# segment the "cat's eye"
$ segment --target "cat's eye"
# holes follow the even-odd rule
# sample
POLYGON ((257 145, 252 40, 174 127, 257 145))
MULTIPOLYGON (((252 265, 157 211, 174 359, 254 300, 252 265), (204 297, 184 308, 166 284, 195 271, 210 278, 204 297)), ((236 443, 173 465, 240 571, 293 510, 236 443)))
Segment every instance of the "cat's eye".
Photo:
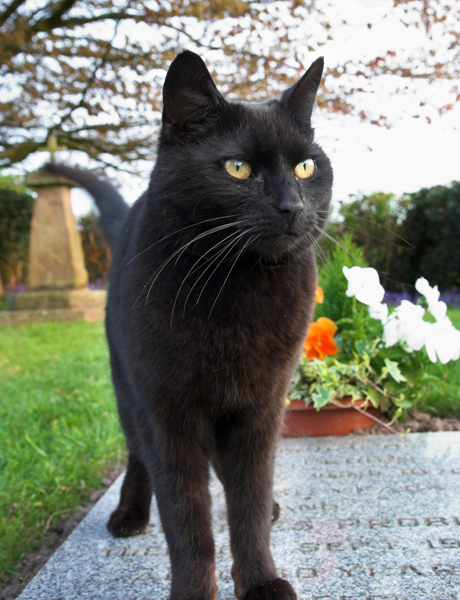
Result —
POLYGON ((312 176, 314 172, 315 168, 315 163, 313 159, 307 159, 297 164, 295 168, 295 175, 300 179, 306 179, 312 176))
POLYGON ((230 175, 238 179, 247 179, 251 175, 252 169, 248 162, 236 159, 231 159, 224 162, 225 168, 230 175))

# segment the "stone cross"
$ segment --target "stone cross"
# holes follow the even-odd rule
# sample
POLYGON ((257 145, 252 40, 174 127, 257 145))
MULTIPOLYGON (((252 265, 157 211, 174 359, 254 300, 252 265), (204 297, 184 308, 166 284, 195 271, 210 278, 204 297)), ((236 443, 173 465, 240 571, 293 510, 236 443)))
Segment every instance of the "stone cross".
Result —
POLYGON ((55 152, 63 150, 67 150, 67 146, 64 145, 60 146, 58 144, 56 135, 52 135, 48 137, 46 145, 39 148, 38 151, 45 151, 49 152, 50 156, 50 162, 55 163, 55 152))

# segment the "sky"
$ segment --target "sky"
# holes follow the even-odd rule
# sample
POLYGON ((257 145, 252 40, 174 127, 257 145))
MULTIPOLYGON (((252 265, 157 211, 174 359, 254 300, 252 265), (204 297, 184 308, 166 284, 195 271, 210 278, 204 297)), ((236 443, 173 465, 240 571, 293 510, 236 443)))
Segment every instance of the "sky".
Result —
MULTIPOLYGON (((355 117, 333 114, 316 110, 313 120, 317 140, 330 157, 334 171, 333 201, 346 201, 354 194, 371 194, 379 191, 398 195, 437 185, 448 185, 451 181, 460 179, 460 102, 443 116, 439 115, 438 108, 452 101, 453 81, 431 83, 427 94, 427 82, 403 82, 407 89, 402 94, 390 93, 396 82, 389 77, 371 78, 363 83, 363 92, 356 97, 356 106, 371 114, 387 116, 388 128, 361 122, 355 117), (422 107, 420 101, 420 86, 425 86, 424 94, 429 96, 429 102, 422 107)), ((341 61, 385 55, 390 49, 416 59, 426 41, 423 31, 405 27, 401 22, 401 13, 393 10, 393 0, 350 0, 346 2, 319 0, 326 21, 339 23, 340 27, 334 29, 334 39, 325 41, 320 50, 326 65, 338 65, 341 61)), ((147 186, 149 172, 143 177, 126 180, 120 190, 128 203, 133 203, 147 186)), ((76 215, 83 214, 91 209, 92 203, 87 194, 81 190, 72 190, 72 204, 76 215)), ((444 59, 439 49, 436 60, 444 59)), ((318 57, 312 53, 311 61, 318 57)))

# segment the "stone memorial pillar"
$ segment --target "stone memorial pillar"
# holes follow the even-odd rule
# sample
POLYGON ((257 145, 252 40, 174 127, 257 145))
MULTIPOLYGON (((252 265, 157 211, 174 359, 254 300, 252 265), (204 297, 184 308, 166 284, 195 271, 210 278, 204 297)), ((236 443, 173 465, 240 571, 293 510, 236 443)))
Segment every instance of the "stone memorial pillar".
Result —
POLYGON ((47 309, 78 309, 89 307, 101 307, 105 305, 106 293, 102 290, 87 290, 88 276, 85 266, 81 240, 71 206, 70 189, 75 187, 75 183, 63 177, 40 170, 28 175, 26 182, 37 194, 32 216, 29 252, 29 292, 9 296, 9 309, 17 311, 47 309))

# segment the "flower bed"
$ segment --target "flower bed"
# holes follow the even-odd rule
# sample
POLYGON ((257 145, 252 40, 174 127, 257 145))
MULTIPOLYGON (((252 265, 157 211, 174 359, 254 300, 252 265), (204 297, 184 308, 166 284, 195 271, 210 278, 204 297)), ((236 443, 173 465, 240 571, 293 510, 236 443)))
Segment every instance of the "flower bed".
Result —
MULTIPOLYGON (((319 409, 329 404, 340 404, 342 398, 351 397, 351 404, 364 401, 363 409, 372 406, 390 412, 395 420, 422 400, 428 386, 438 386, 441 391, 443 381, 439 377, 429 373, 428 364, 439 362, 443 365, 450 361, 460 359, 460 333, 447 316, 447 305, 441 300, 437 286, 431 287, 426 279, 420 277, 415 286, 421 297, 417 305, 406 299, 392 311, 384 301, 385 291, 379 280, 378 274, 373 268, 345 267, 342 271, 348 282, 346 293, 352 305, 351 316, 335 322, 323 316, 311 324, 304 345, 303 353, 291 387, 289 400, 302 399, 305 403, 319 409)), ((318 292, 317 300, 322 302, 322 294, 318 292)))

